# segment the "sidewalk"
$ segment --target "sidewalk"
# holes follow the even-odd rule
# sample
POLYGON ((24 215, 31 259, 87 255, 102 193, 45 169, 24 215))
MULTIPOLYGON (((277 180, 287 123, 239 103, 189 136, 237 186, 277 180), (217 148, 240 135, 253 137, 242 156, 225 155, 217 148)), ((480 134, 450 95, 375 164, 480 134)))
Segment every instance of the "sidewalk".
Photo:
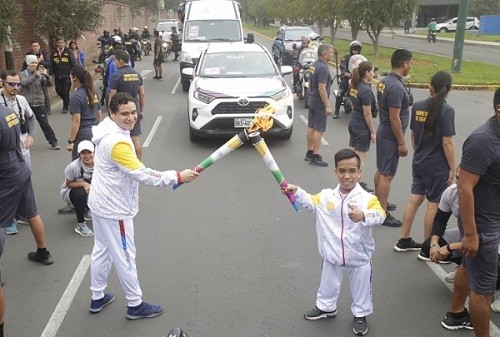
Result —
MULTIPOLYGON (((425 40, 427 36, 423 35, 419 35, 415 34, 415 29, 411 30, 409 35, 404 35, 404 29, 398 28, 390 30, 387 29, 382 31, 381 35, 382 34, 386 36, 399 36, 409 38, 420 39, 425 40)), ((485 41, 469 40, 464 40, 464 44, 469 45, 475 45, 489 47, 493 48, 500 49, 500 42, 485 41)), ((440 37, 438 32, 437 39, 440 41, 453 43, 456 41, 452 38, 440 37)), ((419 28, 418 31, 425 31, 425 28, 419 28)))

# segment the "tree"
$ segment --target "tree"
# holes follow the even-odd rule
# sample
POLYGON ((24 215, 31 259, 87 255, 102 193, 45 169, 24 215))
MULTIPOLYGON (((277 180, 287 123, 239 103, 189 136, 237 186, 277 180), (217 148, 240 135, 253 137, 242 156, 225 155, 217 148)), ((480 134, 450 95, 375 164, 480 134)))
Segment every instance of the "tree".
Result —
POLYGON ((469 15, 479 17, 482 15, 496 15, 500 14, 500 2, 497 0, 473 0, 470 2, 469 9, 469 15))
POLYGON ((81 35, 85 31, 94 31, 99 25, 103 18, 101 12, 104 5, 104 0, 75 0, 71 1, 49 0, 30 0, 29 4, 38 14, 35 20, 35 29, 39 32, 43 32, 49 39, 52 45, 56 36, 61 35, 67 38, 75 38, 81 35))
POLYGON ((364 9, 365 1, 361 0, 337 0, 338 4, 339 16, 343 19, 348 20, 349 22, 351 32, 352 40, 356 40, 359 32, 362 28, 364 16, 360 13, 364 13, 364 9))
POLYGON ((22 12, 22 7, 21 3, 9 0, 0 0, 0 45, 4 44, 9 36, 9 26, 11 31, 15 31, 19 25, 20 21, 20 17, 22 12))
POLYGON ((362 17, 366 31, 372 41, 374 53, 375 57, 378 55, 379 37, 384 27, 388 27, 392 28, 394 22, 398 22, 407 18, 418 8, 418 0, 370 0, 362 2, 365 4, 359 8, 359 12, 362 17))

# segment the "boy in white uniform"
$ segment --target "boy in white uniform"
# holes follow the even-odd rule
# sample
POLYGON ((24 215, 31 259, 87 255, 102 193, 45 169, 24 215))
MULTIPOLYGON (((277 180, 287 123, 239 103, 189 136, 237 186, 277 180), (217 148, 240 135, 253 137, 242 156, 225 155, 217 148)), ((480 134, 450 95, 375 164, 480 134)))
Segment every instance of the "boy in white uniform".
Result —
POLYGON ((109 104, 110 116, 106 118, 98 125, 93 127, 93 142, 96 146, 95 151, 95 163, 88 203, 92 213, 94 232, 94 245, 91 262, 91 283, 92 299, 89 311, 97 314, 105 306, 113 302, 115 298, 112 292, 104 293, 111 267, 113 263, 127 300, 127 310, 126 317, 130 319, 151 318, 163 314, 163 307, 142 302, 142 292, 139 284, 135 260, 136 254, 133 219, 138 211, 138 183, 155 186, 170 186, 180 183, 187 183, 195 179, 198 173, 188 169, 181 172, 172 171, 158 171, 148 168, 137 158, 131 138, 130 133, 138 119, 136 100, 129 94, 122 92, 114 95, 109 104))
POLYGON ((381 225, 385 219, 385 212, 378 201, 377 197, 365 191, 358 183, 360 176, 360 158, 352 149, 343 149, 335 154, 335 174, 339 183, 335 189, 323 189, 319 194, 311 195, 296 185, 288 184, 287 189, 296 195, 297 200, 303 207, 316 214, 316 229, 318 240, 318 249, 323 261, 321 280, 317 295, 316 306, 312 309, 305 313, 304 317, 309 320, 335 317, 337 313, 337 301, 344 271, 349 275, 351 293, 353 298, 351 309, 354 316, 353 331, 356 335, 365 335, 368 331, 366 316, 373 312, 371 288, 372 266, 371 261, 375 248, 374 240, 372 236, 372 227, 381 225))

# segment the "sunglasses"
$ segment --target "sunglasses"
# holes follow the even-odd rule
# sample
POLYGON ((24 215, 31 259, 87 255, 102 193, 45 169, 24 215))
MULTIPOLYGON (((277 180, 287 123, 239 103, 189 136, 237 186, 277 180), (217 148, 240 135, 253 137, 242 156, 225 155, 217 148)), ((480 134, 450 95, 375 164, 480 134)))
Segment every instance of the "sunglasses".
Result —
POLYGON ((5 83, 12 87, 21 87, 21 83, 19 82, 3 82, 5 83))

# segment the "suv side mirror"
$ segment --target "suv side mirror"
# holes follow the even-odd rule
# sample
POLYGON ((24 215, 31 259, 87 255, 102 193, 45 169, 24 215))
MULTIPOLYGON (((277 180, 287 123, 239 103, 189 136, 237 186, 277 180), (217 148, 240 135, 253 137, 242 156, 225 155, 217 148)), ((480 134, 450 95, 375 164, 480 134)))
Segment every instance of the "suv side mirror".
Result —
POLYGON ((252 33, 248 33, 246 38, 244 39, 245 43, 254 43, 254 34, 252 33))

